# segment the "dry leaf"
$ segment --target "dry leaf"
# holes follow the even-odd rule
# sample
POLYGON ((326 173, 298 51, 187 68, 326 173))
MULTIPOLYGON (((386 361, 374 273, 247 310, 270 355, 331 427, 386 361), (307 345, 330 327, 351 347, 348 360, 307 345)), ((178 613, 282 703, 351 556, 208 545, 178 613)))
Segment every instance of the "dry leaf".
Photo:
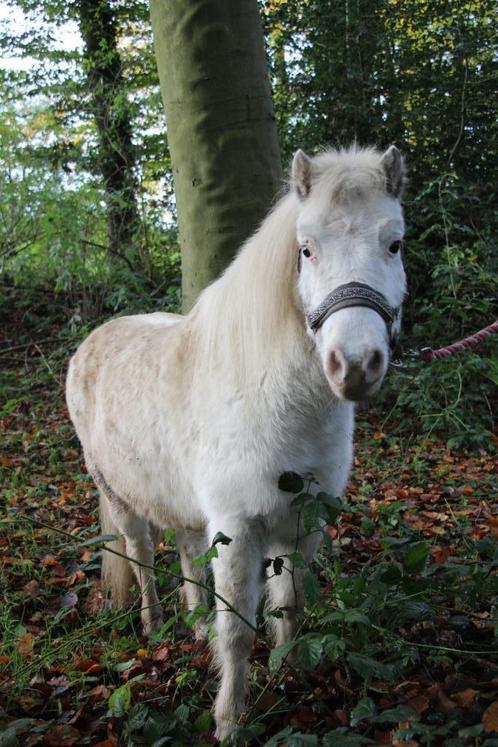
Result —
POLYGON ((32 633, 26 633, 18 638, 15 644, 16 648, 22 656, 27 656, 31 654, 33 650, 34 644, 34 637, 32 633))
POLYGON ((43 740, 43 744, 47 747, 71 747, 78 742, 80 738, 80 734, 79 730, 72 726, 66 725, 57 725, 45 734, 43 740))
POLYGON ((458 703, 458 705, 464 708, 468 707, 475 699, 479 695, 479 691, 471 688, 464 689, 466 690, 458 692, 452 694, 452 699, 458 703))
POLYGON ((494 701, 484 712, 482 718, 482 722, 484 726, 485 731, 488 733, 495 731, 498 731, 498 701, 494 701))
POLYGON ((417 712, 420 715, 426 711, 429 706, 429 702, 428 698, 423 695, 420 695, 408 700, 407 705, 417 712))

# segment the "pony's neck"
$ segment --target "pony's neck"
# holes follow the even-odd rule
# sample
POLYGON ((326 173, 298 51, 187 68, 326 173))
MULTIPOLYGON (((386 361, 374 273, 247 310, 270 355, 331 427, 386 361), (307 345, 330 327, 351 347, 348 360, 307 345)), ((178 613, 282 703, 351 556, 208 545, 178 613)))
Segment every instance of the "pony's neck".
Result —
POLYGON ((196 346, 203 365, 211 369, 222 366, 228 369, 240 383, 289 366, 294 370, 300 359, 309 354, 310 343, 305 331, 305 322, 296 291, 297 269, 297 249, 295 229, 298 212, 298 198, 291 192, 281 199, 256 232, 244 245, 235 259, 222 276, 202 293, 190 316, 196 330, 196 346))

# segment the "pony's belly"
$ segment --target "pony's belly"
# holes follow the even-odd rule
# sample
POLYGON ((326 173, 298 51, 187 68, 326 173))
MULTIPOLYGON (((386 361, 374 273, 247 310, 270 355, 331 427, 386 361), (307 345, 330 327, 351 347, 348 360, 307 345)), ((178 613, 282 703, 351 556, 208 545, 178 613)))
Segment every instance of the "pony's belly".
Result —
POLYGON ((128 455, 128 459, 108 448, 105 458, 100 458, 98 468, 112 489, 137 515, 145 517, 161 528, 173 527, 196 530, 202 530, 205 526, 205 519, 196 501, 192 485, 182 480, 179 469, 175 471, 174 466, 166 462, 152 459, 137 459, 136 455, 128 455))

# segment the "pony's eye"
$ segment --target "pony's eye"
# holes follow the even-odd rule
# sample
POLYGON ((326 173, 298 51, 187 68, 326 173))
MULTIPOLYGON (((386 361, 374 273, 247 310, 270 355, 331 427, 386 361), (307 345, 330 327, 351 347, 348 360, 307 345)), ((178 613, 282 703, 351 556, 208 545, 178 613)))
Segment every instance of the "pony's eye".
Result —
POLYGON ((392 255, 397 254, 400 250, 402 246, 402 242, 401 240, 397 240, 392 243, 389 247, 389 251, 392 255))
POLYGON ((310 258, 311 256, 311 251, 308 246, 307 248, 306 246, 302 248, 302 252, 303 254, 306 258, 310 258))

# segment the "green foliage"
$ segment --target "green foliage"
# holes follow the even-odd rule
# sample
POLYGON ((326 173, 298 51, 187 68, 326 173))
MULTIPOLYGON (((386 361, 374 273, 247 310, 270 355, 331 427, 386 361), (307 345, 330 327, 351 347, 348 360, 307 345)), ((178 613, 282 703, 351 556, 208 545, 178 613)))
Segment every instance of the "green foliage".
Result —
MULTIPOLYGON (((498 271, 496 193, 497 127, 491 91, 498 77, 496 46, 495 3, 491 0, 456 5, 433 0, 423 3, 412 0, 362 0, 340 4, 326 0, 262 0, 261 6, 266 29, 283 158, 288 161, 296 148, 314 149, 328 145, 349 145, 354 139, 362 145, 396 143, 407 156, 410 180, 405 199, 407 226, 405 261, 408 273, 409 295, 405 304, 403 344, 407 350, 446 345, 489 324, 496 316, 496 278, 498 271)), ((471 353, 424 367, 418 360, 392 376, 388 396, 397 399, 390 425, 400 418, 399 430, 445 435, 450 446, 479 447, 487 441, 492 427, 491 378, 494 366, 485 360, 493 341, 479 349, 479 358, 471 353)))

